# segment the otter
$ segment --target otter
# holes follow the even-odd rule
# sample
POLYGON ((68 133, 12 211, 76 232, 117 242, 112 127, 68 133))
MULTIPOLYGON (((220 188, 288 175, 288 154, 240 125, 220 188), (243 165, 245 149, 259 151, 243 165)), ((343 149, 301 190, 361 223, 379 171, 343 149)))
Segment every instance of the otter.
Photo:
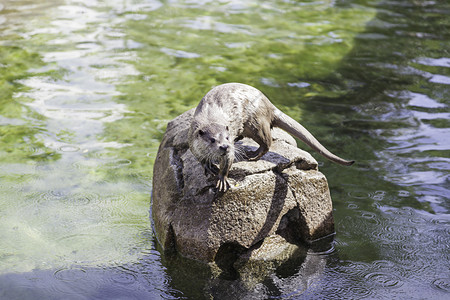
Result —
POLYGON ((205 175, 210 174, 218 177, 216 188, 221 192, 226 192, 230 187, 228 180, 228 174, 236 155, 240 155, 235 148, 235 142, 245 137, 253 139, 259 146, 258 150, 245 152, 245 157, 251 161, 257 160, 267 153, 272 143, 271 128, 278 127, 286 131, 304 142, 327 159, 342 165, 352 165, 354 161, 345 160, 328 151, 312 134, 296 121, 276 108, 262 92, 251 86, 239 83, 226 83, 213 88, 202 98, 194 113, 188 135, 189 149, 204 168, 205 175))

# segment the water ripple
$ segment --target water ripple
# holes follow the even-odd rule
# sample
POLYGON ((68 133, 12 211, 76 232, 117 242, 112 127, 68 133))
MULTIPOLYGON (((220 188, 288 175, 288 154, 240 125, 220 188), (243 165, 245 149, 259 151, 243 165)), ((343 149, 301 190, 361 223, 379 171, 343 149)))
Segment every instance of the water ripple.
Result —
POLYGON ((58 146, 58 151, 65 152, 76 152, 80 151, 80 147, 79 147, 75 145, 64 145, 59 147, 58 146))
POLYGON ((125 167, 133 163, 131 161, 127 159, 117 159, 115 160, 104 163, 104 166, 107 168, 120 168, 125 167))
POLYGON ((385 192, 387 191, 377 191, 372 195, 372 199, 378 201, 382 201, 385 197, 387 193, 385 192))
POLYGON ((346 206, 350 209, 358 209, 358 205, 354 203, 350 203, 346 206))
POLYGON ((321 247, 322 245, 319 246, 318 249, 314 249, 314 246, 312 249, 314 250, 309 250, 308 253, 308 255, 317 256, 327 256, 337 251, 334 243, 329 243, 329 246, 324 249, 321 247))
POLYGON ((348 193, 349 198, 350 197, 356 199, 366 199, 370 197, 370 193, 365 192, 367 191, 359 190, 353 190, 348 193))
POLYGON ((384 224, 384 226, 378 226, 378 228, 372 232, 372 236, 378 240, 382 242, 390 244, 391 243, 401 242, 405 241, 413 235, 417 234, 418 230, 414 227, 406 225, 395 224, 384 224))
POLYGON ((51 190, 40 194, 36 197, 46 202, 53 202, 51 201, 56 200, 59 202, 76 206, 84 206, 92 202, 98 202, 99 198, 100 198, 98 194, 94 193, 85 192, 81 193, 71 193, 65 190, 51 190))
MULTIPOLYGON (((350 297, 348 298, 359 299, 370 298, 370 297, 373 293, 372 289, 368 287, 358 285, 354 286, 348 287, 347 294, 350 297)), ((342 295, 339 295, 337 299, 343 299, 342 295)))
POLYGON ((369 222, 375 224, 379 224, 381 223, 378 216, 374 213, 372 212, 368 212, 365 211, 361 212, 361 217, 365 219, 369 222))
POLYGON ((128 269, 124 267, 120 267, 112 274, 111 275, 111 280, 116 284, 125 285, 129 285, 135 283, 138 279, 137 274, 136 276, 135 271, 128 269))
POLYGON ((365 278, 373 283, 378 286, 380 286, 384 288, 397 288, 402 286, 403 282, 395 275, 391 273, 374 272, 366 275, 365 278))
POLYGON ((367 263, 354 261, 342 261, 342 265, 344 265, 341 267, 344 272, 351 275, 355 275, 359 276, 365 273, 370 267, 371 266, 367 263))
POLYGON ((434 280, 431 285, 435 288, 441 291, 448 292, 450 292, 450 278, 439 278, 435 280, 434 280))
POLYGON ((82 268, 63 268, 56 271, 55 270, 54 276, 56 280, 70 282, 78 281, 82 279, 86 278, 87 274, 86 270, 82 268))
POLYGON ((81 298, 85 298, 92 294, 92 291, 96 291, 102 283, 101 282, 102 278, 98 272, 78 266, 70 266, 61 268, 55 271, 53 275, 54 281, 51 285, 52 295, 59 295, 61 299, 65 298, 76 299, 72 296, 76 296, 81 298), (70 295, 70 297, 60 295, 70 295))

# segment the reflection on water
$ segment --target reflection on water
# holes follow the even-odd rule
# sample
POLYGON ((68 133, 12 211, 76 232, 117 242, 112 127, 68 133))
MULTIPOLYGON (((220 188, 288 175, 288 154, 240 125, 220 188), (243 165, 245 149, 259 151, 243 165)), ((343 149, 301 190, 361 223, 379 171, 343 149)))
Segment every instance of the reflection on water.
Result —
POLYGON ((2 122, 1 155, 0 208, 2 217, 0 223, 0 237, 2 241, 0 251, 0 272, 27 272, 37 269, 67 268, 74 264, 86 266, 96 266, 119 262, 135 261, 140 254, 137 250, 131 251, 129 247, 139 249, 149 247, 149 241, 139 236, 149 228, 148 212, 149 194, 148 183, 123 179, 109 170, 122 169, 124 173, 133 174, 130 160, 116 157, 113 151, 130 145, 101 138, 106 124, 122 119, 128 112, 125 104, 113 100, 121 94, 113 84, 122 77, 137 74, 132 65, 121 62, 126 53, 114 53, 124 47, 112 26, 106 23, 102 27, 92 26, 110 18, 113 14, 98 8, 92 9, 82 3, 64 3, 60 1, 40 3, 9 1, 3 7, 2 47, 12 60, 5 59, 2 63, 6 84, 14 84, 16 88, 2 95, 2 122), (22 68, 22 57, 33 59, 33 64, 22 68), (29 10, 35 11, 31 16, 29 10))
POLYGON ((449 122, 450 46, 449 4, 444 1, 367 1, 363 0, 315 1, 161 1, 5 0, 0 8, 0 298, 13 299, 58 298, 225 298, 344 298, 446 298, 450 292, 449 251, 450 222, 449 213, 450 126, 449 122), (358 161, 352 168, 343 168, 317 158, 328 179, 335 209, 336 239, 324 248, 312 248, 272 270, 261 281, 248 275, 234 281, 215 278, 201 265, 161 253, 151 232, 149 212, 153 161, 167 121, 194 105, 211 86, 230 81, 246 82, 261 89, 278 106, 300 121, 334 152, 358 161))

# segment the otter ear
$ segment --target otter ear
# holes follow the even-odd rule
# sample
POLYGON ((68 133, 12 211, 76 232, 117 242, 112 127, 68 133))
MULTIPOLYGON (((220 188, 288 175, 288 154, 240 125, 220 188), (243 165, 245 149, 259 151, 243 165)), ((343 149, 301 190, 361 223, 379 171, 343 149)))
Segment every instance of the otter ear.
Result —
POLYGON ((199 130, 198 132, 200 136, 203 136, 204 135, 204 131, 203 130, 199 130))

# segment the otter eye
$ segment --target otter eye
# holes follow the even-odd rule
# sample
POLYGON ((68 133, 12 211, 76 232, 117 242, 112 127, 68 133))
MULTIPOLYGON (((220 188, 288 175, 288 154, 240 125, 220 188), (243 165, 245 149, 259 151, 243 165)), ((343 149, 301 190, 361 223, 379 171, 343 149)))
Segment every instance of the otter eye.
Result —
POLYGON ((229 129, 229 127, 227 125, 226 128, 227 132, 229 129))
POLYGON ((210 139, 211 143, 215 143, 216 140, 213 138, 210 139))
POLYGON ((198 132, 200 136, 204 135, 204 131, 200 130, 198 132))
POLYGON ((229 136, 228 137, 227 135, 226 140, 229 140, 229 136))

